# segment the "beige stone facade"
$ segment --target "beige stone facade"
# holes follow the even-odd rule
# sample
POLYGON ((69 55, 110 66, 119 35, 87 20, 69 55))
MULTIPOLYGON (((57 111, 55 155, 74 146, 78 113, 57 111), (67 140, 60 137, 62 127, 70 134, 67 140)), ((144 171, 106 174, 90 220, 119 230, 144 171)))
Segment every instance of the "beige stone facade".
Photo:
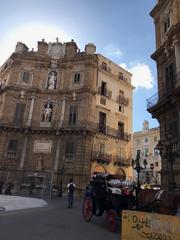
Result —
MULTIPOLYGON (((24 43, 18 42, 15 51, 3 65, 0 71, 0 161, 1 170, 7 171, 46 172, 52 174, 51 181, 66 184, 69 178, 73 177, 78 189, 83 189, 89 180, 92 173, 105 171, 114 174, 125 174, 123 177, 131 175, 129 164, 131 156, 132 143, 131 139, 132 127, 132 95, 131 74, 106 58, 99 54, 95 54, 96 48, 93 44, 87 44, 83 52, 79 51, 75 42, 60 43, 57 38, 57 42, 48 44, 43 40, 38 42, 38 47, 37 51, 29 51, 27 47, 24 43)), ((14 181, 18 174, 11 180, 14 181)))
MULTIPOLYGON (((145 183, 156 184, 160 185, 161 183, 161 160, 160 153, 158 149, 156 149, 157 144, 160 138, 159 128, 158 127, 154 128, 149 128, 149 122, 145 120, 143 124, 143 128, 141 131, 135 132, 133 134, 133 159, 136 159, 137 153, 137 151, 140 151, 140 163, 143 168, 145 168, 140 173, 140 177, 141 183, 145 183), (147 163, 146 167, 146 169, 144 164, 143 163, 145 159, 147 163), (153 166, 153 169, 151 169, 151 166, 153 166)), ((136 171, 134 171, 134 178, 136 181, 136 171)))
POLYGON ((158 77, 158 93, 147 100, 147 108, 154 118, 157 118, 160 124, 160 141, 158 146, 161 151, 162 161, 162 186, 169 189, 180 188, 180 0, 159 0, 157 4, 151 12, 151 15, 154 19, 156 34, 156 50, 151 57, 156 61, 158 77))

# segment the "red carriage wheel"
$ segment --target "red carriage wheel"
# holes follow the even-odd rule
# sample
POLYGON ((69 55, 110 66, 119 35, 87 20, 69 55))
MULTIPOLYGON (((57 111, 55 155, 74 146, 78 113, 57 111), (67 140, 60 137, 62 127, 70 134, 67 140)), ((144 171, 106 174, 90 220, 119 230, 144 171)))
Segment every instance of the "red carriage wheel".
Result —
POLYGON ((115 232, 117 228, 117 212, 115 210, 111 209, 108 211, 107 210, 107 215, 106 220, 108 229, 112 232, 115 232))
POLYGON ((91 220, 93 213, 93 207, 92 198, 88 197, 84 199, 83 208, 83 213, 82 211, 83 215, 83 219, 87 222, 89 222, 91 220))

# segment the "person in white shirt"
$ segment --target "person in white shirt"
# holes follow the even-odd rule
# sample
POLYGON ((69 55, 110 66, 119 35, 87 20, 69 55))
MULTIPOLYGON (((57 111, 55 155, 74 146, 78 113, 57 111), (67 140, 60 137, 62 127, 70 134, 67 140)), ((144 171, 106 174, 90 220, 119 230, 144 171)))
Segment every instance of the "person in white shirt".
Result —
POLYGON ((73 207, 73 200, 74 196, 75 184, 74 185, 73 180, 72 177, 67 185, 68 193, 68 206, 66 207, 71 208, 73 207))

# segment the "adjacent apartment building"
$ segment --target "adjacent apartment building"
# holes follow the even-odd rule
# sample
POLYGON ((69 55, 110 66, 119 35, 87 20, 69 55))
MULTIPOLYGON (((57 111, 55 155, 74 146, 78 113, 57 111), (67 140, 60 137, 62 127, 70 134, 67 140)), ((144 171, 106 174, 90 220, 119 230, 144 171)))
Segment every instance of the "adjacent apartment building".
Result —
POLYGON ((37 51, 31 50, 22 42, 17 43, 15 51, 2 66, 0 70, 0 166, 1 174, 8 171, 12 180, 20 183, 26 174, 47 174, 51 182, 66 184, 70 177, 74 178, 77 188, 83 189, 94 172, 105 172, 119 175, 122 179, 132 175, 130 164, 132 144, 131 136, 132 132, 132 95, 131 74, 105 57, 96 53, 96 48, 94 44, 87 44, 84 51, 80 51, 74 41, 63 43, 58 41, 48 44, 44 39, 38 42, 37 51))
POLYGON ((150 14, 154 20, 156 36, 156 51, 152 54, 152 58, 156 61, 157 66, 158 86, 158 93, 147 100, 147 108, 154 118, 157 118, 160 124, 160 141, 157 147, 161 150, 162 164, 162 186, 166 189, 172 190, 176 188, 180 188, 180 0, 158 0, 158 2, 150 14))
MULTIPOLYGON (((160 152, 156 147, 158 142, 160 138, 159 127, 153 128, 149 128, 149 123, 146 119, 143 123, 143 128, 141 131, 135 132, 133 134, 133 159, 136 159, 137 151, 141 152, 140 153, 140 164, 142 168, 143 168, 140 173, 140 180, 141 184, 146 183, 152 184, 156 184, 160 185, 161 183, 161 161, 160 152)), ((136 181, 136 171, 134 171, 133 177, 136 181)))

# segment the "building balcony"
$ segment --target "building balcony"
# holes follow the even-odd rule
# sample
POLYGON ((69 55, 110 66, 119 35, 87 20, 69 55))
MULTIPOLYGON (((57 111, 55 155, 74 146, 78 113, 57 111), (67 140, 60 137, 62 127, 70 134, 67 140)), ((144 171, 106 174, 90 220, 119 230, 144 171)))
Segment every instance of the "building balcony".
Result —
POLYGON ((115 166, 124 167, 130 166, 130 161, 127 159, 121 156, 118 156, 118 154, 115 158, 114 163, 113 163, 115 166))
POLYGON ((159 97, 157 92, 156 94, 155 94, 148 99, 146 100, 147 104, 147 109, 149 109, 156 105, 158 103, 159 97))
POLYGON ((8 129, 12 131, 16 131, 27 132, 25 131, 50 132, 54 133, 61 132, 70 132, 74 133, 86 131, 86 132, 90 132, 94 134, 103 134, 116 139, 126 141, 130 141, 131 139, 131 134, 126 133, 110 127, 106 125, 100 125, 99 123, 88 121, 80 121, 78 120, 74 123, 70 123, 66 121, 65 121, 60 125, 60 120, 56 120, 42 124, 42 121, 40 121, 32 120, 30 125, 27 126, 27 120, 24 120, 20 122, 14 122, 9 119, 0 119, 0 129, 8 129))
POLYGON ((117 130, 106 125, 100 125, 99 123, 98 128, 99 129, 97 129, 99 133, 107 135, 111 137, 117 138, 117 139, 126 141, 130 141, 131 139, 131 134, 129 134, 125 132, 123 132, 117 129, 117 130))
POLYGON ((153 109, 153 108, 158 106, 162 104, 166 104, 168 100, 169 101, 172 97, 176 97, 175 98, 180 96, 180 86, 177 86, 176 88, 175 84, 170 88, 162 87, 158 89, 158 92, 146 100, 147 108, 148 111, 152 111, 150 110, 153 109))
POLYGON ((98 94, 102 96, 103 97, 110 99, 112 96, 112 91, 107 89, 102 90, 102 89, 101 85, 99 88, 98 86, 98 94))
POLYGON ((120 105, 128 106, 129 104, 129 99, 124 97, 124 96, 119 95, 118 97, 117 95, 117 101, 116 102, 120 105))
POLYGON ((112 160, 112 156, 111 154, 103 153, 99 152, 101 151, 93 151, 92 157, 92 161, 96 161, 98 163, 105 164, 109 164, 112 160))

